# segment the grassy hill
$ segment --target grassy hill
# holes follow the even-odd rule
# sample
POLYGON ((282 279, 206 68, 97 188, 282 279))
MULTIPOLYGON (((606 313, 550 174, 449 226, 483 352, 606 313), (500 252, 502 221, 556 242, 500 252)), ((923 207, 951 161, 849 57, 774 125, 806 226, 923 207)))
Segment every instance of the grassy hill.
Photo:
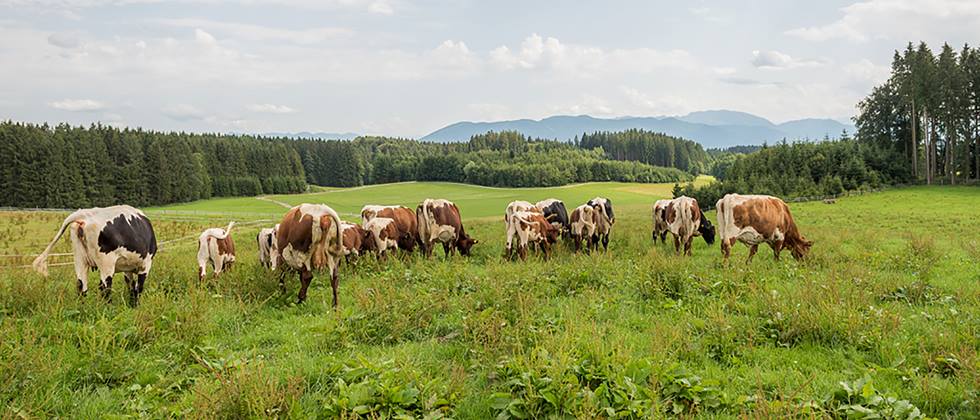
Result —
MULTIPOLYGON (((978 412, 980 311, 980 220, 976 215, 980 188, 918 187, 842 199, 831 205, 818 202, 790 204, 801 231, 816 242, 808 262, 773 261, 767 247, 745 266, 746 247, 737 245, 732 266, 722 267, 719 249, 697 239, 692 259, 674 256, 672 246, 650 243, 650 203, 670 193, 668 185, 592 184, 547 190, 497 190, 451 184, 398 184, 301 196, 272 197, 283 202, 323 201, 346 213, 356 212, 364 202, 414 205, 423 197, 445 197, 460 203, 469 232, 480 240, 471 258, 396 258, 383 265, 364 257, 356 267, 341 267, 340 310, 331 311, 329 281, 318 275, 305 305, 293 305, 299 281, 289 275, 286 296, 277 292, 277 276, 256 265, 254 235, 268 221, 235 229, 240 261, 233 271, 203 284, 196 282, 193 241, 171 242, 157 255, 140 308, 125 307, 124 282, 117 278, 114 303, 106 304, 94 293, 78 299, 70 267, 53 267, 50 280, 23 269, 0 268, 0 411, 4 417, 340 417, 445 414, 464 419, 564 413, 576 417, 701 415, 709 418, 782 417, 800 413, 843 417, 856 404, 879 413, 903 409, 903 399, 929 417, 969 418, 978 412), (504 261, 501 210, 510 198, 538 199, 553 195, 574 204, 596 195, 612 196, 618 217, 609 253, 578 256, 563 248, 550 262, 533 255, 526 263, 504 261)), ((150 210, 161 241, 182 238, 240 215, 271 219, 286 210, 274 203, 253 199, 228 199, 166 207, 181 213, 150 210)), ((0 213, 0 254, 38 252, 60 222, 59 214, 0 213)))

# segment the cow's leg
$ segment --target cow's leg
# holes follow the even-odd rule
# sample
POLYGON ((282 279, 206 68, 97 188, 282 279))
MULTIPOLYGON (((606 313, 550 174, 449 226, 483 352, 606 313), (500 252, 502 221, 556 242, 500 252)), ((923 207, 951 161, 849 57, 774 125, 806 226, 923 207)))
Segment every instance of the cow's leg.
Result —
POLYGON ((727 264, 729 258, 732 245, 734 238, 731 239, 727 238, 722 238, 721 243, 721 251, 723 255, 723 264, 727 264))
POLYGON ((773 250, 775 260, 779 261, 780 259, 780 253, 784 245, 784 241, 780 240, 770 244, 773 250))
POLYGON ((602 238, 602 242, 604 250, 604 251, 608 251, 609 238, 609 234, 604 234, 602 238))
POLYGON ((338 304, 338 290, 339 284, 338 267, 336 263, 331 264, 333 267, 331 271, 331 284, 333 295, 333 308, 337 308, 338 304))
POLYGON ((518 255, 522 261, 526 261, 527 253, 527 245, 519 245, 518 248, 518 255))
POLYGON ((100 290, 107 302, 111 302, 111 296, 112 278, 115 273, 115 266, 116 258, 111 254, 103 256, 97 261, 98 271, 99 269, 101 283, 100 284, 100 290))
POLYGON ((313 277, 313 273, 304 267, 303 267, 299 274, 301 284, 298 296, 297 304, 302 303, 305 301, 307 295, 307 291, 313 277))
POLYGON ((139 298, 142 293, 144 289, 145 281, 147 277, 148 273, 144 272, 138 274, 136 279, 134 283, 134 287, 130 291, 130 305, 135 308, 138 304, 139 298))
POLYGON ((749 254, 745 264, 750 264, 754 256, 758 249, 758 244, 755 244, 750 246, 749 254))
POLYGON ((76 255, 74 264, 75 268, 77 283, 77 289, 79 296, 84 296, 87 294, 88 286, 88 277, 89 267, 85 263, 84 256, 76 255))
POLYGON ((549 259, 550 253, 550 244, 546 241, 540 243, 540 247, 542 251, 544 256, 544 260, 546 261, 549 259))
POLYGON ((278 283, 279 285, 280 293, 285 294, 286 292, 285 282, 286 272, 285 270, 281 270, 278 274, 279 274, 279 279, 278 283))
POLYGON ((136 273, 130 272, 126 272, 124 275, 124 279, 126 283, 129 296, 128 302, 130 306, 134 306, 134 299, 136 291, 136 284, 137 282, 135 278, 136 273))
POLYGON ((676 255, 680 255, 680 242, 679 235, 675 234, 672 234, 673 240, 674 240, 675 252, 676 255))
POLYGON ((451 246, 450 248, 450 243, 446 242, 443 242, 442 244, 444 251, 445 257, 448 258, 449 258, 450 254, 451 246))

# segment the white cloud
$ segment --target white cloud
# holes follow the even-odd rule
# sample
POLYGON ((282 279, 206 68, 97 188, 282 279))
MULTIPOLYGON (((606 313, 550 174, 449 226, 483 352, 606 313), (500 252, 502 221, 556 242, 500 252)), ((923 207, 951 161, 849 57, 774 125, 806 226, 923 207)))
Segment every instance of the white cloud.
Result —
POLYGON ((578 78, 592 78, 610 74, 635 73, 649 73, 657 69, 668 68, 685 68, 692 69, 697 67, 696 61, 686 50, 676 50, 662 51, 649 48, 607 49, 585 45, 565 44, 553 37, 545 38, 535 33, 525 38, 516 52, 506 45, 498 47, 490 52, 490 61, 500 70, 548 70, 578 78))
POLYGON ((69 34, 63 33, 53 33, 47 37, 48 43, 59 48, 70 49, 78 48, 81 44, 80 40, 75 36, 69 34))
POLYGON ((328 27, 320 27, 300 30, 276 28, 265 26, 240 23, 217 21, 206 19, 187 19, 162 19, 157 21, 166 25, 179 27, 202 28, 225 35, 231 38, 250 41, 285 41, 300 44, 315 44, 334 39, 351 36, 352 32, 348 29, 328 27))
POLYGON ((651 115, 678 114, 686 112, 690 110, 686 99, 674 95, 658 94, 655 96, 642 92, 639 90, 631 87, 621 86, 620 90, 626 97, 629 102, 634 108, 638 108, 644 115, 651 115))
POLYGON ((189 104, 175 104, 164 107, 161 111, 166 116, 175 120, 181 121, 204 120, 210 117, 208 114, 194 106, 189 104))
POLYGON ((787 54, 772 50, 756 50, 751 53, 753 57, 751 61, 752 65, 761 69, 784 69, 800 67, 816 66, 821 65, 821 62, 814 60, 803 60, 797 59, 787 54))
POLYGON ((348 10, 361 11, 378 14, 391 15, 395 10, 390 1, 386 0, 249 0, 243 1, 231 0, 73 0, 0 0, 0 6, 13 7, 28 7, 40 10, 53 10, 66 11, 105 7, 114 7, 144 4, 181 3, 191 5, 195 4, 216 5, 229 5, 237 7, 246 6, 276 6, 286 8, 322 10, 348 10))
POLYGON ((843 15, 839 20, 826 24, 792 29, 784 33, 811 41, 822 41, 841 39, 857 42, 864 42, 873 39, 889 39, 902 41, 926 39, 948 38, 952 35, 968 40, 980 37, 980 2, 973 0, 866 0, 841 8, 843 15))
POLYGON ((603 116, 609 116, 613 114, 613 109, 606 100, 597 96, 587 94, 583 94, 579 99, 569 104, 557 105, 551 107, 551 112, 555 114, 580 115, 603 116))
POLYGON ((254 104, 249 106, 248 108, 250 111, 263 113, 282 114, 288 114, 297 112, 295 109, 285 105, 279 105, 271 104, 265 103, 267 104, 254 104))
POLYGON ((85 112, 98 111, 104 109, 105 105, 101 102, 90 99, 63 99, 63 100, 51 102, 49 106, 56 109, 75 112, 85 112))
POLYGON ((388 15, 394 14, 394 10, 388 2, 384 1, 373 1, 368 6, 368 11, 374 13, 388 15))

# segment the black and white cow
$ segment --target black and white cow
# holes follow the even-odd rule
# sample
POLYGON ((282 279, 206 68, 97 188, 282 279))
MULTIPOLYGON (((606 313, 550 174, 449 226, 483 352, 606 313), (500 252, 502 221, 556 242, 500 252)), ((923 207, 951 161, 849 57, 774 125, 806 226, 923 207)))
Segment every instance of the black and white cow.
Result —
POLYGON ((597 243, 601 241, 604 250, 608 250, 608 245, 612 227, 615 222, 615 218, 612 207, 611 200, 601 197, 596 197, 586 203, 598 211, 598 220, 595 233, 593 236, 593 243, 597 243))
POLYGON ((46 277, 48 274, 46 261, 52 249, 65 232, 69 230, 72 244, 78 292, 84 296, 88 289, 88 271, 97 269, 100 277, 100 289, 107 300, 111 298, 112 277, 117 272, 123 272, 129 289, 129 304, 136 306, 157 250, 156 238, 150 221, 140 210, 124 205, 103 208, 81 209, 68 216, 55 236, 45 249, 33 262, 34 269, 46 277))
POLYGON ((568 213, 563 202, 557 199, 551 198, 535 203, 535 207, 540 209, 544 216, 555 228, 559 229, 563 238, 567 238, 571 227, 568 213))

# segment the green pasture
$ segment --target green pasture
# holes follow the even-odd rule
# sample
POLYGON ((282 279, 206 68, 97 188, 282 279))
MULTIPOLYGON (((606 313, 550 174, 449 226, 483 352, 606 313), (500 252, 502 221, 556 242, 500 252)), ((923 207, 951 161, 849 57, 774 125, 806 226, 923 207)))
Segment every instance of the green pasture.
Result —
MULTIPOLYGON (((197 283, 194 239, 169 242, 157 256, 139 308, 125 305, 125 283, 117 276, 113 302, 103 302, 94 286, 87 297, 77 297, 71 266, 54 266, 48 279, 17 266, 30 263, 30 257, 0 259, 0 417, 385 418, 401 417, 508 418, 692 418, 839 418, 877 415, 886 418, 977 418, 980 404, 980 189, 973 187, 913 187, 839 199, 835 204, 813 202, 789 204, 802 233, 816 242, 808 261, 774 260, 765 246, 750 265, 743 264, 748 249, 737 244, 730 266, 722 266, 719 248, 697 238, 693 257, 674 256, 673 246, 650 242, 650 206, 655 199, 669 196, 671 185, 591 184, 545 189, 496 189, 441 183, 408 183, 268 198, 285 203, 323 202, 352 218, 364 203, 415 205, 425 197, 445 197, 460 205, 467 231, 480 240, 470 258, 403 256, 380 264, 371 256, 341 267, 340 308, 332 310, 328 277, 316 276, 306 304, 293 304, 299 281, 290 273, 285 295, 277 290, 278 275, 257 265, 255 234, 286 211, 281 205, 253 198, 218 199, 148 210, 161 242, 193 236, 203 228, 241 219, 234 233, 240 260, 230 273, 197 283), (597 195, 610 197, 616 206, 617 221, 608 253, 575 254, 562 245, 548 262, 533 253, 525 263, 503 260, 504 230, 499 216, 508 200, 556 197, 573 206, 597 195)), ((57 213, 0 213, 0 255, 39 253, 65 216, 57 213)), ((52 263, 71 262, 70 257, 54 257, 52 263)), ((57 251, 69 250, 64 238, 57 251)))

